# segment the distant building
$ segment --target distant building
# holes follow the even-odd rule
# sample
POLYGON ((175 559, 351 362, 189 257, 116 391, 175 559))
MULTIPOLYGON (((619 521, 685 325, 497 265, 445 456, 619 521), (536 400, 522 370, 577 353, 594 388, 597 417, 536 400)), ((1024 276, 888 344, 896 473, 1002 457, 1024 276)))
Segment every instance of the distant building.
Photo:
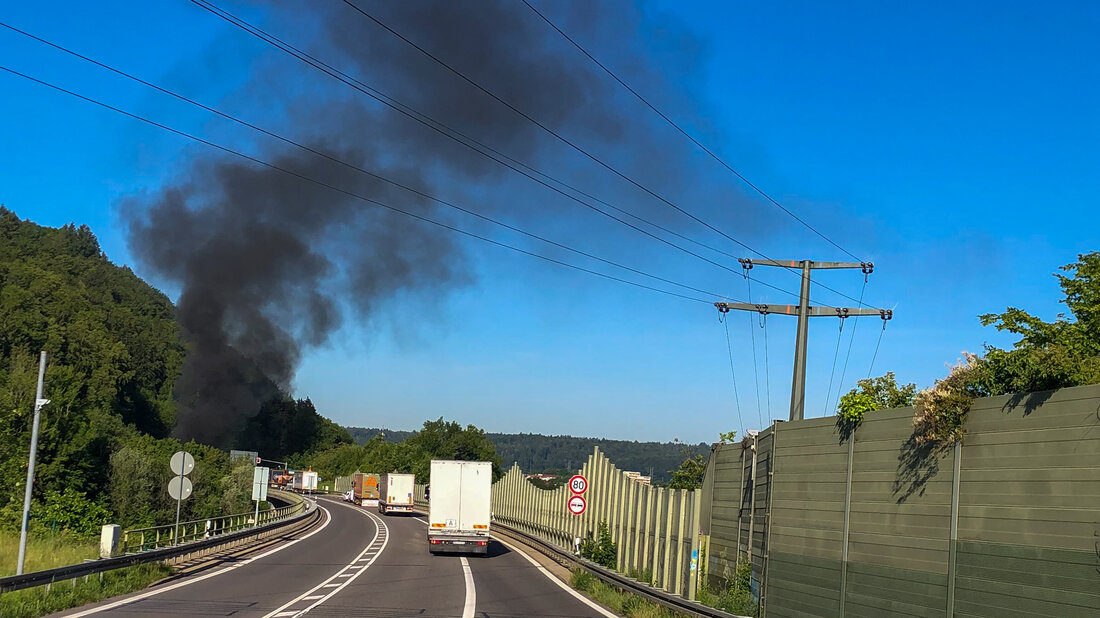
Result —
POLYGON ((234 460, 240 458, 248 459, 254 463, 258 456, 258 452, 253 451, 235 450, 231 450, 229 454, 230 460, 234 460))
POLYGON ((630 471, 625 471, 624 474, 631 480, 640 484, 645 485, 651 485, 651 476, 643 476, 640 472, 630 471))
POLYGON ((525 474, 524 477, 526 479, 538 479, 542 481, 548 481, 553 480, 558 478, 558 475, 554 474, 525 474))

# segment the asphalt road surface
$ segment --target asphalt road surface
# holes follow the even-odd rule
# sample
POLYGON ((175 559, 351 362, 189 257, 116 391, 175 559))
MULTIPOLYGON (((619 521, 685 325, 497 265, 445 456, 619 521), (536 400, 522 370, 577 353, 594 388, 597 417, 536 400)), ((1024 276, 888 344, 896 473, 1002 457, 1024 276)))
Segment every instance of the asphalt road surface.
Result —
POLYGON ((286 542, 217 568, 173 579, 140 592, 62 613, 71 617, 95 615, 142 616, 231 616, 235 618, 287 618, 301 615, 394 618, 404 617, 505 618, 534 617, 573 618, 614 616, 571 591, 514 548, 493 540, 488 556, 429 555, 423 518, 405 515, 386 516, 333 499, 319 499, 325 518, 321 526, 304 531, 286 542))

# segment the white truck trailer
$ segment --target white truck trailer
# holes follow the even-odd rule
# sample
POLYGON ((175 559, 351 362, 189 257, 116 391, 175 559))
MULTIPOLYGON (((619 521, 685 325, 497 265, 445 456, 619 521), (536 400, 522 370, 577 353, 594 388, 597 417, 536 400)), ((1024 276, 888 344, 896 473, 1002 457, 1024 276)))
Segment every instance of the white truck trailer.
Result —
POLYGON ((492 464, 487 462, 432 460, 431 465, 431 495, 427 539, 430 553, 472 553, 487 554, 490 536, 492 464))
POLYGON ((313 471, 294 471, 291 483, 291 489, 300 493, 312 493, 316 491, 318 482, 318 474, 313 471))
POLYGON ((381 514, 386 515, 392 512, 402 512, 411 513, 414 505, 415 478, 413 474, 404 474, 392 473, 382 475, 379 485, 379 492, 378 509, 381 514))

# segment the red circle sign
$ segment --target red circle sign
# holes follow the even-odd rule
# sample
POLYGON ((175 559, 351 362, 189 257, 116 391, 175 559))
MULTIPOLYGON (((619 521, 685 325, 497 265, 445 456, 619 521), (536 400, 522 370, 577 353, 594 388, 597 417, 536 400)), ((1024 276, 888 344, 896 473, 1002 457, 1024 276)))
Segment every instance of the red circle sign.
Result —
POLYGON ((587 504, 583 496, 575 495, 570 498, 568 504, 568 508, 571 513, 575 515, 579 515, 585 512, 587 504))
POLYGON ((573 494, 582 494, 586 492, 588 483, 586 478, 582 475, 575 475, 570 478, 568 485, 573 494))

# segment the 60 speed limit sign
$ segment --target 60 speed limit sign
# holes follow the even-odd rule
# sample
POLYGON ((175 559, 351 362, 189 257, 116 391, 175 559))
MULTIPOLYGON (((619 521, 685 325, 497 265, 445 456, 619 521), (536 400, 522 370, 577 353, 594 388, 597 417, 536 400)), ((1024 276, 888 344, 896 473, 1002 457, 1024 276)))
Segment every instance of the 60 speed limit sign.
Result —
POLYGON ((571 513, 575 515, 580 515, 585 512, 587 504, 583 496, 579 495, 574 495, 569 499, 568 508, 571 513))
POLYGON ((575 475, 570 478, 568 485, 573 494, 582 494, 586 492, 588 485, 587 479, 582 475, 575 475))

